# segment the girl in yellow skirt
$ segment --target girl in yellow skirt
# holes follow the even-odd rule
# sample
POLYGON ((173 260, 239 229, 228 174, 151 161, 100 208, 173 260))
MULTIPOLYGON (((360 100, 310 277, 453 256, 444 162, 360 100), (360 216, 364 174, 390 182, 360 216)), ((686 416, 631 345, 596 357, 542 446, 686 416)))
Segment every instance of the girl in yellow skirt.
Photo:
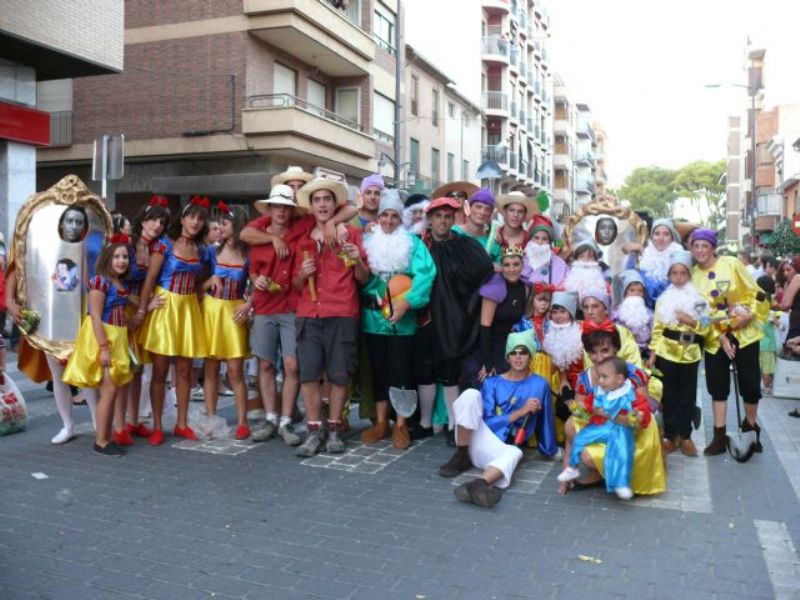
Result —
POLYGON ((200 275, 208 260, 208 250, 203 244, 207 231, 209 199, 195 196, 183 210, 179 219, 172 223, 167 235, 153 245, 147 275, 142 288, 137 311, 130 321, 131 328, 143 327, 137 335, 141 346, 151 354, 153 370, 150 390, 154 430, 148 441, 150 445, 157 446, 165 441, 162 423, 162 415, 170 360, 174 358, 176 379, 175 383, 178 408, 174 435, 196 441, 196 435, 187 422, 190 395, 192 358, 206 358, 208 351, 198 296, 200 275), (163 297, 164 304, 147 315, 146 309, 152 294, 163 297))
MULTIPOLYGON (((154 195, 135 217, 132 228, 133 238, 128 246, 130 257, 130 269, 127 284, 129 295, 129 302, 125 315, 130 319, 136 312, 142 287, 148 270, 152 248, 163 234, 169 221, 170 216, 167 197, 154 195)), ((114 440, 118 445, 127 446, 133 445, 133 436, 148 438, 153 433, 148 426, 139 421, 139 412, 142 378, 142 368, 134 369, 133 380, 120 391, 115 410, 114 440)), ((149 362, 149 359, 132 334, 131 345, 139 363, 149 362)))
POLYGON ((248 340, 249 334, 247 323, 252 303, 244 298, 248 276, 247 245, 239 240, 239 236, 246 223, 246 214, 240 209, 231 209, 221 200, 218 205, 220 216, 220 247, 210 249, 211 276, 202 287, 207 292, 202 301, 203 318, 208 346, 208 353, 204 368, 204 392, 206 408, 209 415, 216 415, 220 360, 226 360, 228 378, 234 391, 237 416, 236 440, 248 439, 251 432, 247 424, 246 415, 247 390, 243 373, 244 359, 250 355, 248 340))
POLYGON ((93 451, 104 456, 122 456, 125 450, 110 441, 115 398, 119 388, 127 384, 132 378, 125 313, 125 307, 128 301, 128 293, 123 283, 129 272, 129 257, 127 245, 121 241, 112 238, 112 242, 104 247, 98 259, 95 277, 89 281, 89 317, 84 319, 62 378, 65 383, 82 388, 99 388, 99 397, 96 408, 96 439, 93 451))

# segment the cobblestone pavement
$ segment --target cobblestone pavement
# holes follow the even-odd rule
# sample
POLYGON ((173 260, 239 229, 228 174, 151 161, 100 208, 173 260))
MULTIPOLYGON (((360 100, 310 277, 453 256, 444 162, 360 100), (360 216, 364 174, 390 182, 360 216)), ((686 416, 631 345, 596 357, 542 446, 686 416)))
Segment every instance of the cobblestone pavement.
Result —
MULTIPOLYGON (((268 599, 431 600, 664 598, 715 599, 800 598, 800 519, 798 515, 800 421, 785 414, 800 401, 764 399, 764 452, 743 465, 725 455, 708 459, 669 456, 670 490, 661 497, 624 503, 598 489, 558 496, 557 464, 527 453, 514 485, 495 509, 488 511, 455 502, 453 481, 440 478, 436 468, 451 455, 440 435, 399 454, 387 445, 368 449, 350 438, 346 455, 301 461, 279 439, 262 444, 228 442, 181 450, 186 444, 170 437, 159 449, 138 442, 122 460, 93 456, 88 432, 66 446, 51 446, 49 439, 60 427, 50 394, 17 375, 33 414, 29 431, 0 439, 0 599, 268 599)), ((88 409, 76 410, 82 432, 90 431, 88 409)), ((705 437, 710 435, 709 401, 704 399, 705 437)), ((232 419, 230 407, 220 413, 232 419)))

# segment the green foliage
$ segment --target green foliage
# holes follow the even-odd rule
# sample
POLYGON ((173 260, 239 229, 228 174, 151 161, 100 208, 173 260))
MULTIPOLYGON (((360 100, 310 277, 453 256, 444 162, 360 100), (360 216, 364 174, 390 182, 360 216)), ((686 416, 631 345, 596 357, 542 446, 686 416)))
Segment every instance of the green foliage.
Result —
POLYGON ((645 210, 651 213, 655 218, 668 216, 672 214, 673 204, 678 196, 673 187, 676 172, 672 170, 654 166, 636 168, 626 179, 619 191, 619 197, 630 202, 632 207, 637 210, 645 210))
POLYGON ((791 255, 800 254, 800 237, 793 232, 791 220, 785 219, 778 224, 773 233, 771 241, 766 246, 774 255, 779 256, 786 257, 791 255))

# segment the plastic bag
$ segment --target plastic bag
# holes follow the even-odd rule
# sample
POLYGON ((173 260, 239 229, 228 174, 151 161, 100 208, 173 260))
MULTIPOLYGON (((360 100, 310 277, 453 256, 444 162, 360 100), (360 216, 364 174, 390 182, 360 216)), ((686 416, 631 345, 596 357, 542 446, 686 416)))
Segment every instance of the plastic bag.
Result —
POLYGON ((188 418, 189 427, 193 430, 199 439, 203 440, 226 439, 230 438, 230 429, 225 419, 217 415, 207 415, 204 410, 197 406, 193 405, 189 407, 188 418))
POLYGON ((13 379, 4 373, 0 373, 0 436, 23 431, 27 428, 27 407, 24 399, 13 379))

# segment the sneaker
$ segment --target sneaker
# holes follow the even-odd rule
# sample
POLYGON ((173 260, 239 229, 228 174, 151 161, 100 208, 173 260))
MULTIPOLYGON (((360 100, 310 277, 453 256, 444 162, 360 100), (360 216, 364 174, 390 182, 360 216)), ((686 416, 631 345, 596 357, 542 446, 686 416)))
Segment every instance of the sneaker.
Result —
POLYGON ((621 486, 614 489, 614 491, 618 497, 623 500, 629 500, 633 498, 633 493, 630 487, 625 486, 621 486))
POLYGON ((265 442, 273 438, 276 432, 277 427, 275 423, 271 421, 266 421, 265 425, 260 429, 254 432, 251 437, 254 442, 265 442))
POLYGON ((250 428, 246 425, 241 425, 236 428, 234 436, 236 440, 245 440, 251 436, 251 432, 250 428))
POLYGON ((230 397, 234 396, 234 391, 229 388, 223 384, 221 384, 218 389, 218 395, 221 396, 226 397, 230 397))
POLYGON ((198 439, 194 431, 188 426, 181 428, 176 425, 173 431, 173 435, 184 438, 190 441, 197 441, 198 439))
POLYGON ((75 439, 76 436, 72 427, 63 427, 51 440, 51 444, 63 444, 75 439))
POLYGON ((105 447, 101 447, 96 442, 93 446, 93 451, 97 454, 108 457, 120 457, 125 455, 125 451, 115 443, 108 443, 105 447))
POLYGON ((320 451, 324 441, 324 430, 318 428, 317 430, 310 432, 306 439, 297 449, 295 453, 296 456, 305 458, 312 457, 320 451))
POLYGON ((562 483, 566 483, 574 480, 580 478, 580 471, 576 468, 569 466, 558 475, 557 480, 562 483))
POLYGON ((154 430, 148 439, 148 444, 151 446, 159 446, 165 442, 165 436, 162 430, 154 430))
POLYGON ((122 446, 134 446, 134 441, 129 432, 127 428, 120 431, 115 431, 113 434, 113 440, 117 445, 122 446))
POLYGON ((153 434, 152 430, 146 425, 142 421, 138 425, 128 424, 127 427, 128 433, 133 436, 148 438, 153 434))
POLYGON ((332 454, 337 454, 345 452, 345 445, 344 441, 340 437, 338 431, 330 431, 326 442, 325 451, 332 454))
POLYGON ((190 396, 192 401, 204 401, 204 389, 199 386, 192 389, 190 396))
POLYGON ((301 441, 300 436, 293 431, 291 424, 287 424, 279 427, 278 434, 282 439, 287 446, 296 446, 300 445, 301 441))

